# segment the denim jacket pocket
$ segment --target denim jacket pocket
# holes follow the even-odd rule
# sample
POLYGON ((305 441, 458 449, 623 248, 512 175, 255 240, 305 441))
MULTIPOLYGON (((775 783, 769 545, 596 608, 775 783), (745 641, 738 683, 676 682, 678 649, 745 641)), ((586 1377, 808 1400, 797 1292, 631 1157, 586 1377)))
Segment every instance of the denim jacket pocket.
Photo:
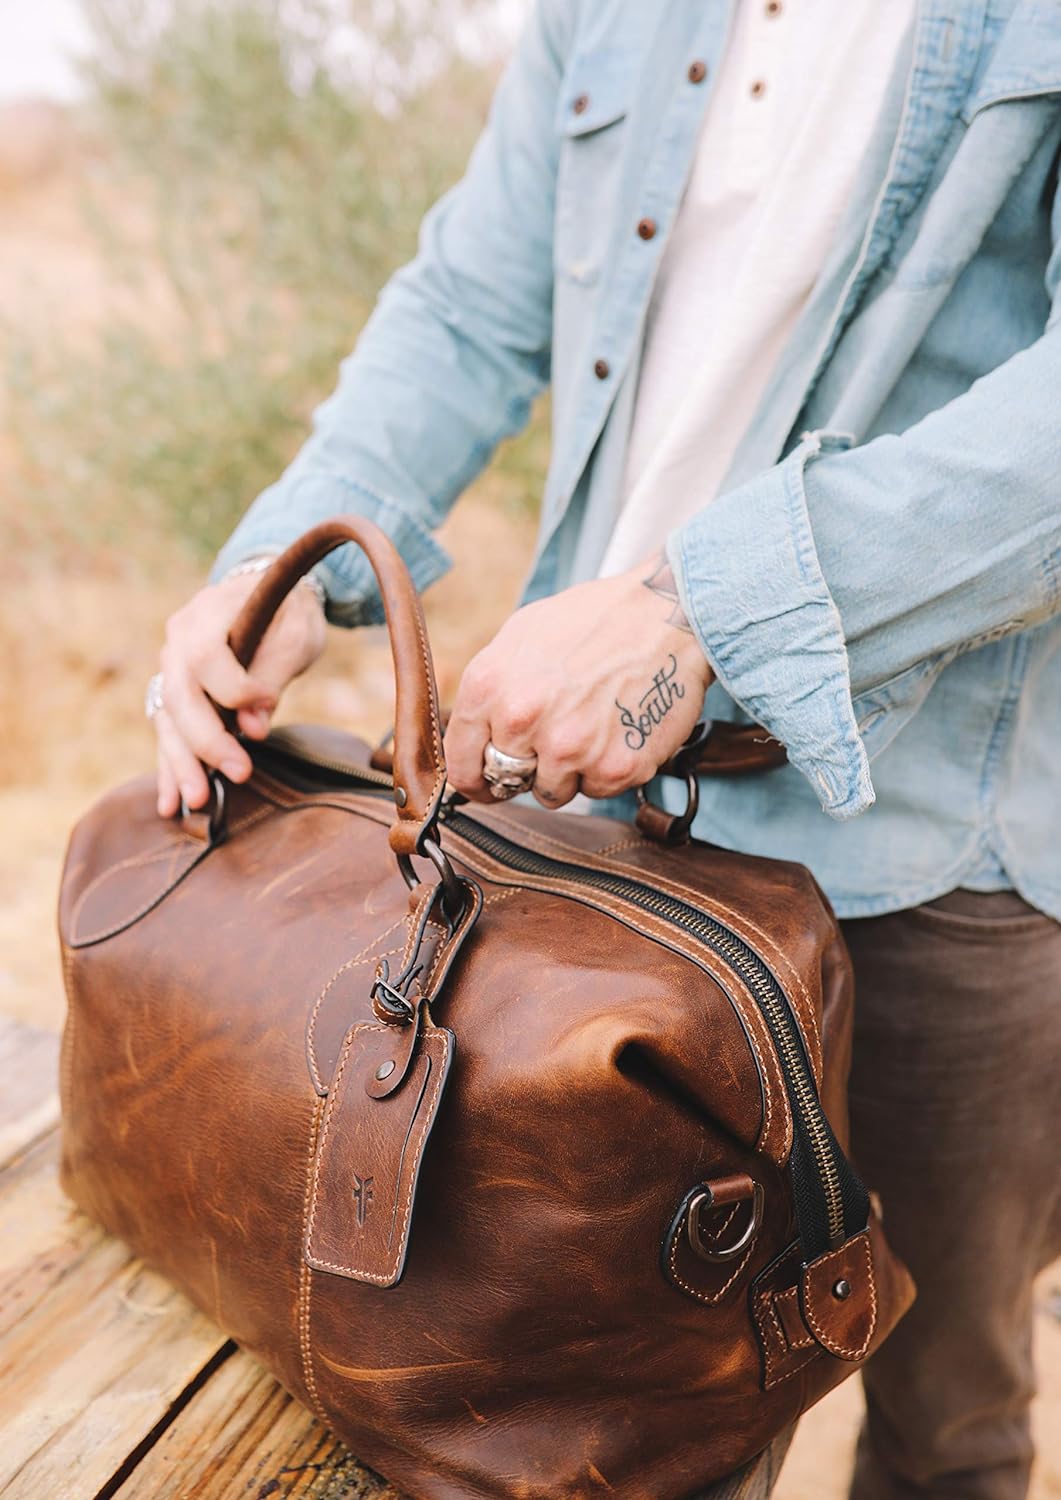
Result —
POLYGON ((561 138, 558 170, 554 245, 556 274, 589 286, 597 281, 609 247, 612 220, 622 180, 627 114, 636 83, 637 65, 635 56, 620 50, 601 50, 574 57, 561 90, 555 127, 561 138))
POLYGON ((858 696, 853 702, 857 725, 870 762, 888 746, 921 708, 952 654, 940 654, 917 663, 858 696))

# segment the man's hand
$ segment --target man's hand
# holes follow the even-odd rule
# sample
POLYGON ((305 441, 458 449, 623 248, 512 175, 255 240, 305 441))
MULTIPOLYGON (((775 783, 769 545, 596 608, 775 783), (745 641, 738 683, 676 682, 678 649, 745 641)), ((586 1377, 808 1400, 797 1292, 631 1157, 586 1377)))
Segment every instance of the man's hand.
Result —
POLYGON ((241 608, 261 579, 254 574, 241 574, 203 589, 169 619, 161 659, 163 708, 153 717, 158 739, 158 813, 165 818, 176 814, 183 800, 191 808, 203 807, 210 793, 204 766, 220 769, 231 782, 248 780, 253 768, 248 753, 224 727, 213 704, 236 710, 239 730, 251 739, 264 739, 282 690, 321 654, 327 628, 321 607, 309 588, 295 587, 274 618, 254 659, 253 675, 242 668, 227 645, 227 638, 241 608))
POLYGON ((544 807, 559 808, 581 791, 594 798, 611 796, 649 781, 659 766, 676 753, 697 723, 713 673, 680 608, 667 562, 659 558, 630 573, 581 585, 517 611, 463 673, 444 745, 452 786, 473 800, 490 802, 489 789, 482 777, 483 753, 488 740, 510 755, 539 757, 534 793, 544 807))

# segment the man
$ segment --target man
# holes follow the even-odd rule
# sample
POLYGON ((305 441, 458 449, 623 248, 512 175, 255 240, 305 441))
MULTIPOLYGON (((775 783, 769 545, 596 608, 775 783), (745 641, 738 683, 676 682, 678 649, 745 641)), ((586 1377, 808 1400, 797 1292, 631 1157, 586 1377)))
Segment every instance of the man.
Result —
MULTIPOLYGON (((1028 1493, 1031 1279, 1061 1247, 1056 1141, 1061 984, 1061 824, 1053 772, 1061 718, 1061 199, 1061 7, 1052 0, 736 0, 538 0, 464 180, 427 217, 418 259, 389 284, 311 438, 283 478, 256 501, 220 556, 212 584, 171 620, 153 701, 160 745, 159 813, 206 799, 202 761, 238 781, 250 773, 248 753, 224 731, 207 697, 236 709, 245 736, 262 737, 282 686, 320 651, 324 624, 311 590, 297 590, 248 676, 226 650, 224 637, 264 558, 318 519, 355 509, 390 532, 423 588, 446 566, 431 529, 551 380, 555 439, 528 602, 466 670, 445 744, 453 785, 481 799, 506 755, 524 766, 543 805, 628 794, 674 752, 700 714, 758 719, 787 747, 788 765, 766 776, 705 782, 696 832, 718 843, 809 863, 844 920, 860 994, 851 1096, 855 1158, 885 1201, 890 1240, 919 1280, 919 1302, 866 1372, 868 1411, 852 1492, 859 1500, 1014 1500, 1028 1493)), ((349 626, 379 615, 365 560, 344 550, 316 570, 330 620, 349 626)), ((767 1493, 777 1452, 718 1493, 767 1493)))

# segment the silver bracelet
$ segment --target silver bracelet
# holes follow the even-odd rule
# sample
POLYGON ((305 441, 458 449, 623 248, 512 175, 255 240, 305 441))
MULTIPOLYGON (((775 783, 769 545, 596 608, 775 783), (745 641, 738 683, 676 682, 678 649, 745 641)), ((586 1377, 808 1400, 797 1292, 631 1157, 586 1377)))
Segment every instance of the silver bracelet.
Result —
MULTIPOLYGON (((258 554, 246 559, 235 565, 224 574, 222 581, 238 576, 265 573, 280 556, 280 552, 258 554)), ((299 578, 298 583, 310 589, 314 594, 322 610, 327 608, 327 594, 323 585, 314 572, 310 571, 299 578)))

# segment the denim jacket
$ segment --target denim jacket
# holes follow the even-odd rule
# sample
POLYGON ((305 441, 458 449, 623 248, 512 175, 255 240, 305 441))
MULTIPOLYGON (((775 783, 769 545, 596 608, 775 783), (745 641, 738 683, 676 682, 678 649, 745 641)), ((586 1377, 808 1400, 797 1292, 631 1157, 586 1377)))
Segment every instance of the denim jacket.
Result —
MULTIPOLYGON (((958 885, 1011 886, 1061 919, 1061 803, 1053 773, 1061 734, 1061 316, 1061 0, 922 0, 840 234, 717 498, 666 540, 686 611, 717 674, 706 713, 758 719, 788 747, 789 765, 759 778, 705 781, 696 833, 716 843, 808 863, 843 916, 909 907, 958 885)), ((529 599, 593 576, 614 523, 649 296, 694 154, 701 118, 726 40, 731 0, 537 0, 464 178, 425 219, 418 258, 388 284, 309 440, 285 474, 250 509, 219 557, 216 573, 336 512, 358 510, 389 531, 423 589, 449 562, 431 533, 501 440, 523 427, 535 396, 552 383, 553 445, 529 599), (635 232, 645 216, 660 226, 648 242, 635 232)), ((321 566, 332 620, 346 625, 380 618, 365 561, 346 548, 321 566)))

